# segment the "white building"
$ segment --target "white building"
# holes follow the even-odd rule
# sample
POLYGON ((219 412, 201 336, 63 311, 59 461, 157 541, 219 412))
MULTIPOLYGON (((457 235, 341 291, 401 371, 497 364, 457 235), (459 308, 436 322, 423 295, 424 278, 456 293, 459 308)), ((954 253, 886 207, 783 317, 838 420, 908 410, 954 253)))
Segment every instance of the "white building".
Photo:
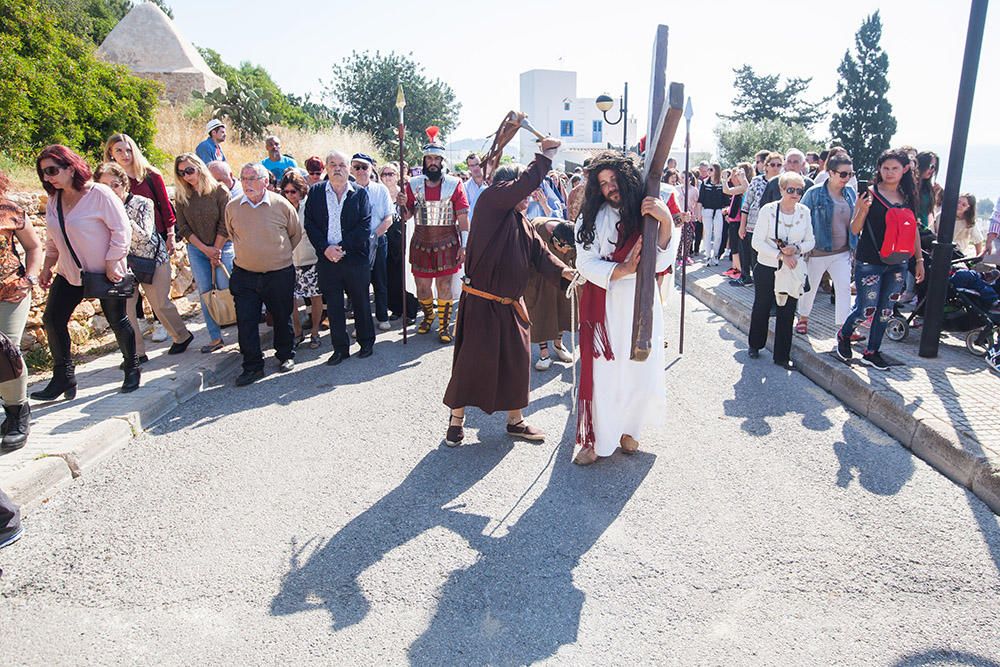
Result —
MULTIPOLYGON (((596 97, 577 97, 577 76, 575 72, 552 70, 531 70, 520 74, 520 110, 528 115, 530 123, 541 132, 561 139, 563 145, 555 160, 558 165, 567 162, 579 164, 594 151, 612 146, 620 148, 622 143, 622 123, 610 126, 595 105, 596 97)), ((521 131, 519 135, 521 163, 527 164, 532 159, 537 147, 535 138, 529 132, 521 131)), ((627 141, 633 147, 639 139, 637 121, 630 109, 627 141)), ((608 94, 615 98, 614 107, 606 114, 611 121, 620 118, 619 92, 609 90, 608 94)))

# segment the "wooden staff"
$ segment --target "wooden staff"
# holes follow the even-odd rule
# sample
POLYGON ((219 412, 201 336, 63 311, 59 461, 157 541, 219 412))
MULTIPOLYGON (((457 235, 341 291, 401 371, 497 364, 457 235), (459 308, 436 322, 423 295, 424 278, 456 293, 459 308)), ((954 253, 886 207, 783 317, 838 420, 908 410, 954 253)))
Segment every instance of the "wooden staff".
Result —
MULTIPOLYGON (((399 148, 399 173, 398 186, 401 192, 405 192, 406 182, 404 168, 404 110, 406 102, 401 82, 398 86, 396 105, 399 112, 398 134, 399 148)), ((402 323, 403 343, 407 345, 407 331, 408 305, 406 285, 406 257, 407 241, 406 220, 401 220, 402 244, 401 252, 402 300, 402 323)))

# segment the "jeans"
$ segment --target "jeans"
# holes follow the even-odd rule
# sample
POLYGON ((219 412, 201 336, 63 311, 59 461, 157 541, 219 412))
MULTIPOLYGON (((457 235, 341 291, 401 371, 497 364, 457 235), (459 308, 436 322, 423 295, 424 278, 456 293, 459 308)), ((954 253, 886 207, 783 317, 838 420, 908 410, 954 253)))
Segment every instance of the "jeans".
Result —
POLYGON ((723 218, 723 209, 703 209, 702 218, 704 229, 704 238, 706 247, 705 252, 706 256, 710 258, 717 258, 719 254, 721 246, 724 227, 723 218))
MULTIPOLYGON (((213 289, 211 260, 191 242, 187 246, 190 265, 199 293, 202 294, 213 289)), ((202 301, 201 308, 206 327, 210 340, 219 340, 222 336, 219 325, 214 321, 202 301)), ((232 242, 228 240, 222 249, 222 262, 231 274, 233 268, 234 253, 232 242)), ((219 289, 225 289, 229 287, 229 279, 219 267, 215 271, 215 287, 219 289)))
POLYGON ((850 291, 852 262, 850 251, 845 251, 834 255, 809 257, 807 264, 807 275, 812 289, 808 292, 803 293, 799 301, 798 315, 809 318, 823 275, 829 272, 836 297, 835 306, 835 319, 834 324, 839 327, 845 322, 851 309, 851 298, 850 291))
POLYGON ((841 339, 849 338, 860 324, 871 316, 872 320, 865 353, 877 352, 880 348, 887 322, 893 313, 892 304, 899 299, 904 286, 905 263, 890 265, 864 263, 859 261, 855 265, 856 304, 853 310, 845 321, 838 334, 841 339))
POLYGON ((387 264, 387 243, 385 235, 378 237, 370 281, 374 292, 375 314, 377 321, 382 322, 388 321, 388 287, 387 264))
POLYGON ((229 288, 234 300, 237 318, 239 348, 243 358, 243 370, 248 371, 264 370, 264 359, 261 348, 259 329, 261 306, 265 305, 272 318, 276 356, 279 361, 294 359, 294 336, 291 318, 294 301, 295 273, 294 266, 290 265, 282 269, 269 272, 251 272, 235 266, 231 276, 229 288))
MULTIPOLYGON (((755 295, 752 311, 748 340, 749 348, 759 350, 766 346, 770 313, 776 303, 774 290, 776 269, 758 262, 753 274, 755 295)), ((792 342, 792 332, 794 316, 796 311, 797 299, 789 297, 784 305, 777 307, 773 352, 773 359, 777 364, 789 361, 792 342)))
POLYGON ((345 355, 349 354, 350 342, 346 327, 345 301, 344 297, 345 291, 350 298, 353 306, 357 340, 363 349, 372 348, 375 340, 375 329, 372 319, 368 289, 370 281, 370 269, 366 258, 346 257, 335 263, 320 257, 317 266, 319 285, 326 301, 330 327, 331 340, 334 350, 345 355))
MULTIPOLYGON (((68 324, 75 309, 83 300, 83 287, 71 285, 63 276, 57 275, 52 282, 43 316, 43 321, 53 362, 56 367, 64 367, 72 364, 71 353, 71 340, 68 329, 68 324)), ((126 314, 126 298, 113 298, 100 300, 101 308, 114 333, 127 368, 135 364, 137 360, 134 332, 126 314)))
MULTIPOLYGON (((20 343, 31 306, 31 298, 30 294, 18 302, 0 302, 0 331, 9 338, 16 348, 20 350, 20 343)), ((27 368, 22 358, 23 372, 21 376, 0 384, 0 396, 3 400, 4 405, 10 406, 23 404, 27 402, 27 393, 28 375, 27 368)), ((0 519, 0 530, 3 524, 0 519)))

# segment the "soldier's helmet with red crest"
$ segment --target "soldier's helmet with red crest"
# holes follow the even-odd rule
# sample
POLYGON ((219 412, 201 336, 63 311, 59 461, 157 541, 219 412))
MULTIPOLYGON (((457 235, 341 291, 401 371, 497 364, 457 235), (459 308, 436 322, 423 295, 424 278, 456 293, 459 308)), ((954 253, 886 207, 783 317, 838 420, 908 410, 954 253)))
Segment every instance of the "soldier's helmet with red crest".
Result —
POLYGON ((426 144, 422 149, 424 157, 431 156, 441 157, 443 161, 447 161, 445 146, 437 140, 441 129, 437 126, 429 126, 425 131, 429 139, 430 143, 426 144))

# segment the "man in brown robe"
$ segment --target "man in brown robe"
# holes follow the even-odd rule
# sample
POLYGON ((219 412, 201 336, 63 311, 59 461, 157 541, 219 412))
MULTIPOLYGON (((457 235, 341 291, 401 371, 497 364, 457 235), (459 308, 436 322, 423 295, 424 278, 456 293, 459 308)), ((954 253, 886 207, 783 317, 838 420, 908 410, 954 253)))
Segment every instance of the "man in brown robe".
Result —
MULTIPOLYGON (((572 303, 560 286, 547 279, 540 272, 533 270, 524 293, 525 306, 531 322, 530 333, 531 343, 539 345, 540 355, 534 366, 536 370, 543 371, 551 368, 550 341, 554 343, 551 350, 557 360, 568 363, 573 362, 573 356, 562 345, 562 334, 572 330, 572 303)), ((546 245, 552 254, 569 266, 575 266, 575 230, 573 224, 558 218, 536 217, 530 221, 536 233, 546 245)))
POLYGON ((521 411, 528 403, 530 371, 529 323, 522 297, 533 267, 551 281, 559 282, 560 278, 572 279, 573 271, 552 255, 523 214, 528 199, 551 168, 552 160, 560 145, 559 140, 547 138, 541 142, 541 152, 526 169, 508 166, 498 169, 490 186, 482 192, 476 206, 476 224, 472 226, 468 240, 463 289, 455 329, 455 346, 452 375, 443 401, 452 411, 445 442, 451 447, 460 444, 464 437, 463 423, 466 406, 475 406, 490 414, 501 409, 508 413, 507 433, 513 436, 533 440, 545 439, 540 431, 526 423, 521 411))

